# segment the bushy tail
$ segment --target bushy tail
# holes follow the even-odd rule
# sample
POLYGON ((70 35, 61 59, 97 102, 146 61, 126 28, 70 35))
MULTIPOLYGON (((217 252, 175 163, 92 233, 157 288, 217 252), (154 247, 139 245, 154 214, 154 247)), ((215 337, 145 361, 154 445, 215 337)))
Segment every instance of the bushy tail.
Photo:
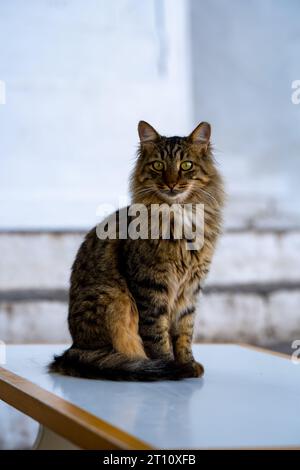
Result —
POLYGON ((167 360, 159 359, 155 360, 145 359, 131 359, 122 354, 109 350, 84 350, 71 347, 59 356, 55 356, 53 361, 49 366, 50 372, 56 372, 62 374, 86 378, 133 381, 177 380, 195 376, 195 372, 192 364, 180 364, 172 360, 167 360))

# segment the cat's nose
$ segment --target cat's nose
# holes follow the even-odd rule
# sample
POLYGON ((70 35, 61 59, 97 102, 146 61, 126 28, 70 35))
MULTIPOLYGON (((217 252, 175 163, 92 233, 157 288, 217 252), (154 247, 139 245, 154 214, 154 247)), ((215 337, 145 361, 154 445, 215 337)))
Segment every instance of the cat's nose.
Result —
POLYGON ((170 190, 173 190, 175 187, 177 183, 176 182, 172 183, 174 182, 170 183, 168 183, 168 188, 169 186, 170 190))

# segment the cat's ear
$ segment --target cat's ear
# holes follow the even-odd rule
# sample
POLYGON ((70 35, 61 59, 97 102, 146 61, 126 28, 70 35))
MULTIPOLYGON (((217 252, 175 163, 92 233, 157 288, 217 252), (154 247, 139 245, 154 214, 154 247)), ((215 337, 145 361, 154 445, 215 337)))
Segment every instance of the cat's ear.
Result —
POLYGON ((140 121, 138 125, 138 131, 141 144, 142 143, 147 143, 156 141, 160 136, 158 133, 151 125, 144 121, 140 121))
POLYGON ((205 122, 201 122, 193 131, 189 136, 189 140, 194 144, 199 144, 204 146, 207 148, 208 145, 210 140, 211 134, 211 127, 209 123, 205 122))

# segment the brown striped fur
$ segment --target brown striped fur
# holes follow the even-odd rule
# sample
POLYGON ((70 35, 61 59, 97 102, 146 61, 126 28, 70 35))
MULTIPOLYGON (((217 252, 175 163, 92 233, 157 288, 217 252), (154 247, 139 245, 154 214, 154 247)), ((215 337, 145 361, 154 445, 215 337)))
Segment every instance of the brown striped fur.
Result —
POLYGON ((186 240, 144 239, 99 240, 95 229, 91 230, 80 248, 72 268, 69 308, 69 326, 74 345, 61 356, 56 357, 50 367, 51 371, 77 376, 121 380, 145 380, 176 379, 202 376, 204 368, 194 360, 191 347, 197 295, 208 272, 220 229, 223 200, 223 185, 213 159, 210 141, 210 126, 203 122, 187 137, 162 137, 148 124, 142 121, 139 124, 140 145, 137 161, 131 180, 132 202, 146 205, 166 203, 203 203, 205 212, 204 245, 200 250, 186 250, 186 240), (189 171, 183 171, 180 165, 185 161, 192 162, 193 166, 189 171), (159 171, 153 168, 153 161, 163 162, 163 169, 159 171))

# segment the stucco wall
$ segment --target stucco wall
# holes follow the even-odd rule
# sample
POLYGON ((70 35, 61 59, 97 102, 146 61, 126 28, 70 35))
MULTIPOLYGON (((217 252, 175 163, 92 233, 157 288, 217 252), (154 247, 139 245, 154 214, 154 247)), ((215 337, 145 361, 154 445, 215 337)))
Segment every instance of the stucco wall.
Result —
POLYGON ((193 86, 193 116, 195 120, 206 119, 213 124, 213 135, 217 157, 226 178, 230 200, 243 199, 258 200, 269 199, 283 211, 293 215, 294 223, 299 225, 300 217, 300 191, 298 180, 300 169, 299 157, 300 141, 300 105, 292 104, 292 82, 300 78, 300 31, 299 26, 300 2, 296 0, 252 0, 248 1, 236 0, 190 0, 191 47, 193 86))
POLYGON ((140 119, 148 120, 163 133, 186 133, 192 130, 190 89, 188 85, 190 71, 187 27, 188 5, 185 0, 85 0, 28 0, 14 0, 0 4, 0 79, 6 82, 6 104, 0 106, 0 126, 1 130, 0 149, 1 161, 0 184, 0 227, 19 228, 87 227, 95 223, 97 206, 101 203, 118 202, 119 197, 127 197, 128 176, 132 167, 138 139, 137 124, 140 119))

